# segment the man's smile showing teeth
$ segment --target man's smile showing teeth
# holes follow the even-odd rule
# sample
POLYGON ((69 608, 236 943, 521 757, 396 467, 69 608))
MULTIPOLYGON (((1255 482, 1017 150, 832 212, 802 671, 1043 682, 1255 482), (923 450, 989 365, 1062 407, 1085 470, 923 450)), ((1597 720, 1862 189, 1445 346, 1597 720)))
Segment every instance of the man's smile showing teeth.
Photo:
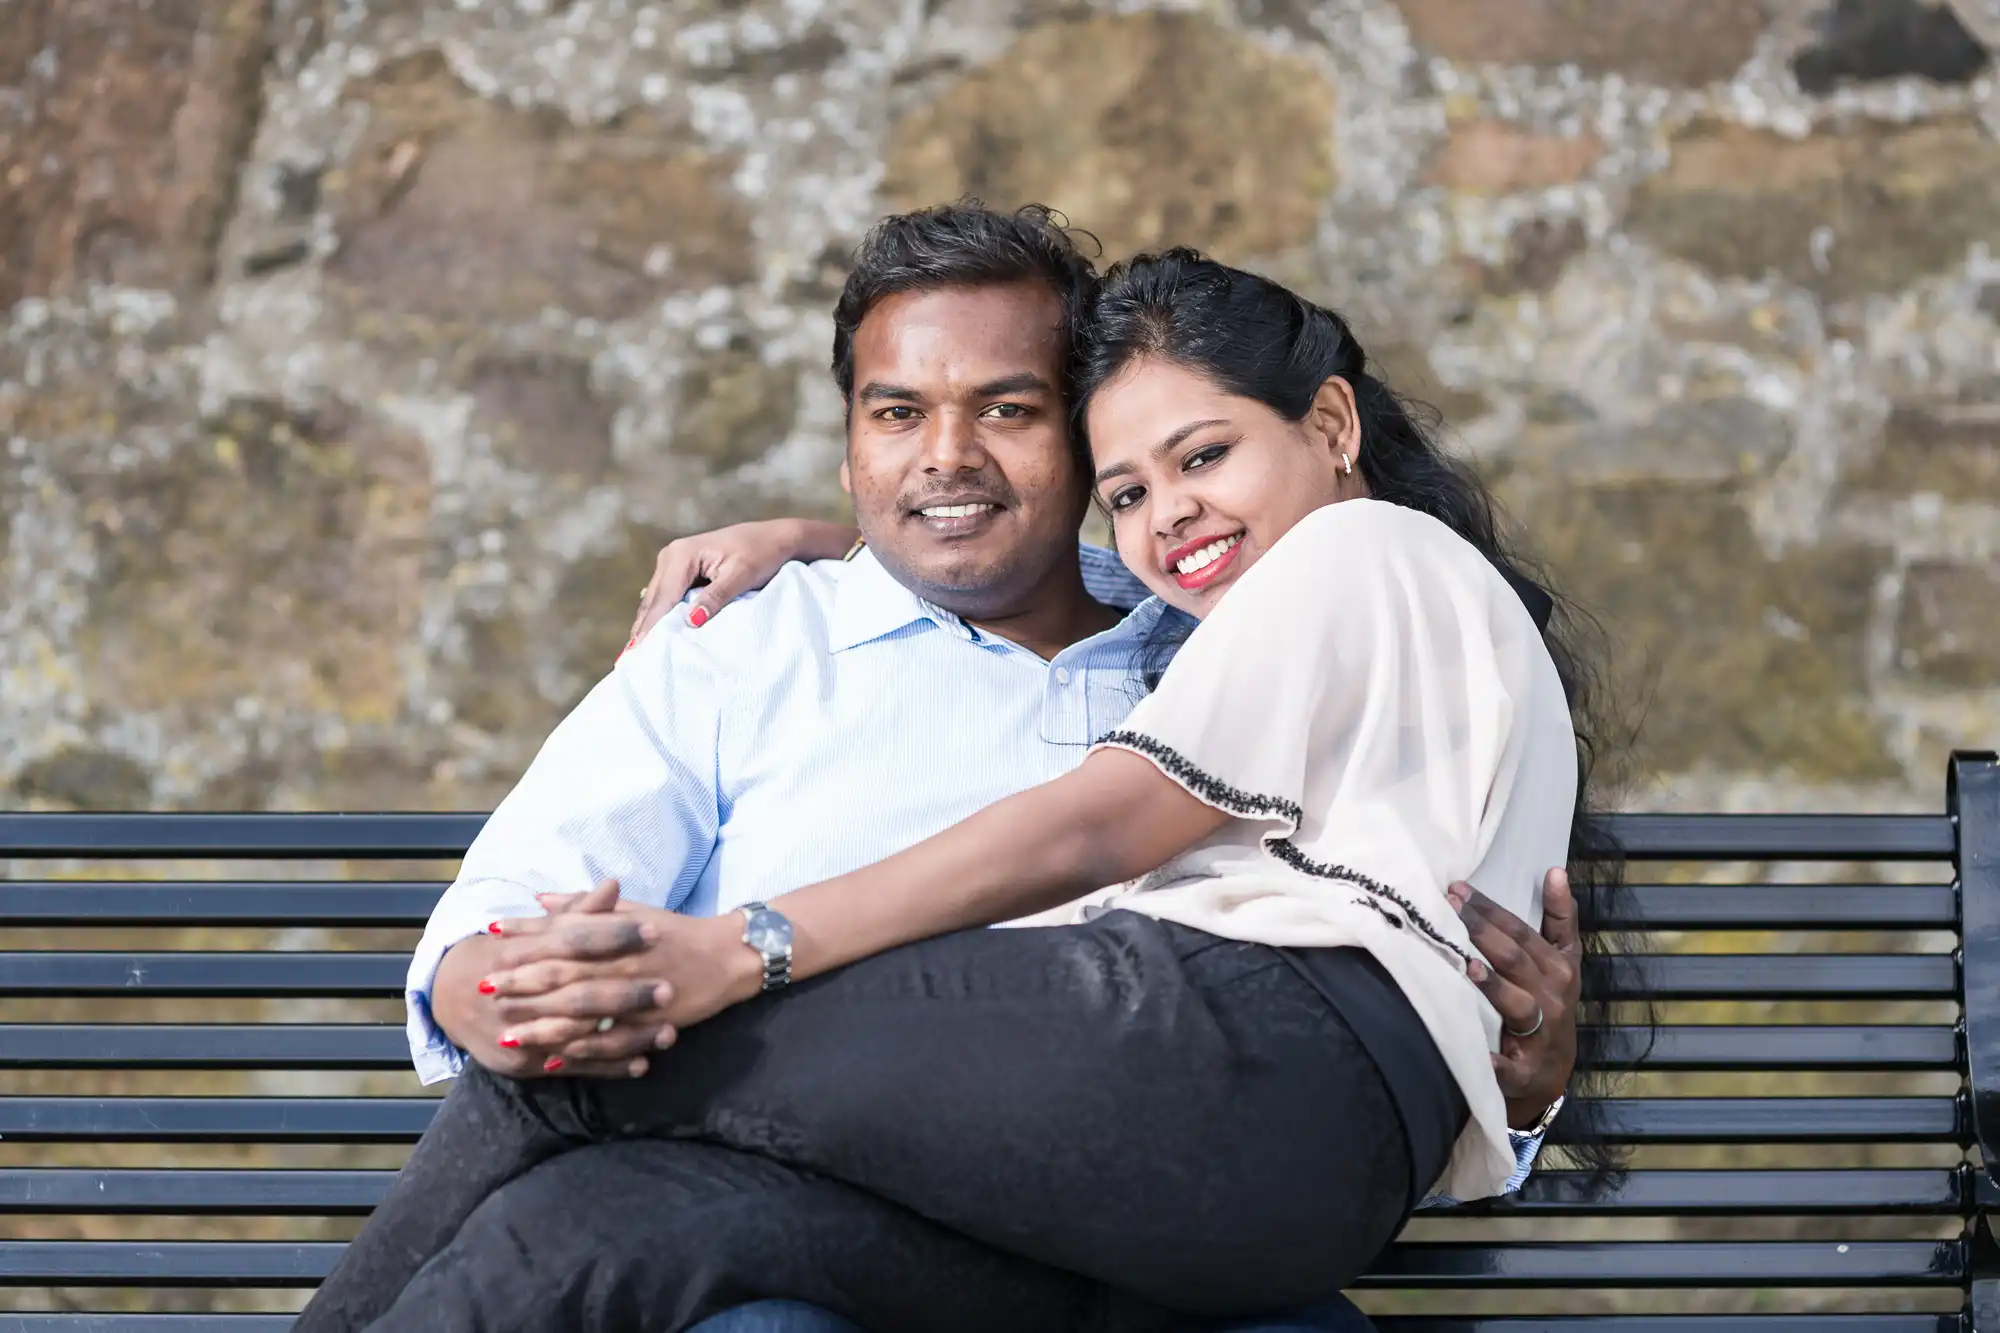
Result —
POLYGON ((924 508, 919 511, 925 518, 965 518, 997 510, 997 505, 983 503, 934 506, 924 508))
POLYGON ((1232 549, 1241 541, 1242 535, 1238 534, 1211 543, 1185 556, 1176 562, 1174 566, 1176 572, 1184 576, 1191 575, 1208 566, 1232 549))

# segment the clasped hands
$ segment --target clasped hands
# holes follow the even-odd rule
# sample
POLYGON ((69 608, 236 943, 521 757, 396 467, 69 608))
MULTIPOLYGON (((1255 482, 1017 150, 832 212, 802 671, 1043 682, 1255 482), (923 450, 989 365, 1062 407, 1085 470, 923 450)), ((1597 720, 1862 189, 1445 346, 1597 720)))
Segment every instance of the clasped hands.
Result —
POLYGON ((518 1077, 548 1074, 633 1079, 648 1071, 651 1053, 671 1047, 680 1030, 756 993, 761 975, 758 956, 743 944, 737 917, 697 918, 621 900, 617 881, 606 881, 585 895, 537 895, 547 916, 496 920, 487 931, 498 939, 478 988, 498 1025, 499 1072, 518 1077))

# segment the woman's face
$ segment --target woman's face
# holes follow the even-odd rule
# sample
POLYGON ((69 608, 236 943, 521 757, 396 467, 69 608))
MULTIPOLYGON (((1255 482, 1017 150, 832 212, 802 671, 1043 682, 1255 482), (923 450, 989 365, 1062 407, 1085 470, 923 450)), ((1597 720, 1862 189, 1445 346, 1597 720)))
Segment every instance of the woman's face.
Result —
POLYGON ((1200 372, 1158 358, 1140 358, 1103 385, 1092 398, 1086 416, 1095 469, 1095 494, 1110 512, 1118 550, 1133 574, 1171 605, 1202 618, 1232 583, 1303 517, 1324 505, 1366 494, 1359 467, 1359 432, 1352 388, 1340 377, 1326 380, 1302 422, 1288 421, 1259 401, 1229 394, 1200 372))

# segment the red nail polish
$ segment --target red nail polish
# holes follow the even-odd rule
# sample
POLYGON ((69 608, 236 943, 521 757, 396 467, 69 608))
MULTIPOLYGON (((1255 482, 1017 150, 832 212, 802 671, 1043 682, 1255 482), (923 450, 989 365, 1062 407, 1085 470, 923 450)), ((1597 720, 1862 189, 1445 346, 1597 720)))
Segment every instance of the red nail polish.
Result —
POLYGON ((486 932, 492 935, 498 936, 503 934, 502 924, 497 920, 489 923, 486 928, 486 932))
POLYGON ((544 1065, 545 1072, 556 1072, 563 1068, 564 1062, 561 1058, 552 1056, 547 1059, 544 1065))
POLYGON ((498 1039, 498 1045, 504 1048, 511 1049, 517 1048, 520 1044, 518 1038, 510 1036, 504 1036, 498 1039))
POLYGON ((699 628, 706 623, 709 618, 709 614, 706 609, 700 606, 696 606, 689 611, 688 622, 692 628, 699 628))
POLYGON ((480 993, 484 995, 492 995, 497 993, 497 986, 489 979, 482 979, 478 984, 477 988, 480 993))

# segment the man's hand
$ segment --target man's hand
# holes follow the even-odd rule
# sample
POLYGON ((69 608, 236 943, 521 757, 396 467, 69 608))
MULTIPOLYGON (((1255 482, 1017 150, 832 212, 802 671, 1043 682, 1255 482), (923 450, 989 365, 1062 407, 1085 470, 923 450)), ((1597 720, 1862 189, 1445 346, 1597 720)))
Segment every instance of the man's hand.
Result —
POLYGON ((646 1067, 636 1053, 650 1048, 663 1024, 663 1004, 672 991, 663 978, 644 969, 650 929, 636 912, 617 912, 618 885, 608 880, 589 894, 563 901, 559 915, 536 920, 536 930, 525 930, 523 922, 501 923, 452 947, 442 959, 432 993, 433 1014, 442 1029, 478 1062, 497 1073, 519 1078, 558 1073, 606 1077, 634 1077, 646 1067), (644 1032, 643 1042, 632 1036, 620 1049, 573 1060, 559 1053, 560 1043, 517 1030, 515 1000, 502 995, 494 976, 530 969, 557 997, 544 1002, 549 1010, 572 1013, 576 1027, 594 1032, 605 1016, 625 1023, 628 1034, 644 1032))
POLYGON ((1473 946, 1492 964, 1490 970, 1475 959, 1467 971, 1502 1017, 1501 1051, 1493 1057, 1496 1076, 1506 1101, 1510 1125, 1520 1130, 1534 1126, 1563 1093, 1573 1072, 1577 1048, 1576 1012, 1581 990, 1582 952, 1574 899, 1565 869, 1553 867, 1544 878, 1544 918, 1540 934, 1464 882, 1452 884, 1446 892, 1465 923, 1473 946))

